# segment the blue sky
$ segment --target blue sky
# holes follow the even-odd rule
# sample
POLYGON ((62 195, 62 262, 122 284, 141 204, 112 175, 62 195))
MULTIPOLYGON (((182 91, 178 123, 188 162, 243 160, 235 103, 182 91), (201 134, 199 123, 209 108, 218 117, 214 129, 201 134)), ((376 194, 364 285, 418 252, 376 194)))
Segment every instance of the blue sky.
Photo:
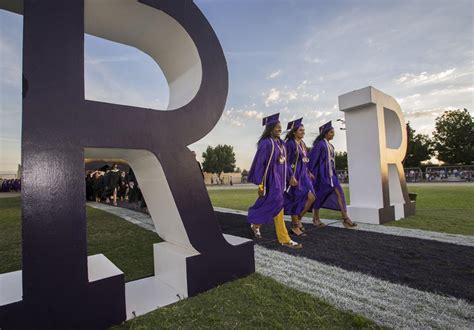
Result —
MULTIPOLYGON (((445 110, 467 107, 473 113, 474 77, 474 49, 473 2, 469 0, 398 0, 359 1, 351 0, 195 0, 218 35, 227 58, 230 82, 229 96, 223 117, 211 133, 190 147, 199 154, 208 146, 223 143, 233 145, 237 156, 237 166, 248 169, 255 150, 255 144, 261 131, 260 118, 279 111, 284 122, 303 116, 307 132, 307 143, 313 139, 318 126, 327 121, 344 117, 337 107, 337 96, 347 92, 371 85, 395 97, 401 105, 406 117, 418 132, 431 133, 434 126, 434 118, 445 110)), ((146 55, 133 48, 86 35, 85 55, 86 99, 162 109, 166 107, 168 99, 167 84, 157 64, 146 55)), ((15 171, 20 159, 22 17, 0 10, 0 174, 15 171)), ((337 149, 346 150, 344 131, 338 130, 335 143, 337 149)))

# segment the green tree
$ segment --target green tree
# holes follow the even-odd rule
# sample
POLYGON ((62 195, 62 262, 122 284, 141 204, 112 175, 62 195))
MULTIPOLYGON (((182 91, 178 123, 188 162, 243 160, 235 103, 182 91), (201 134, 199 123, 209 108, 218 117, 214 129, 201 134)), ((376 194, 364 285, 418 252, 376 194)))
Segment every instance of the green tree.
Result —
POLYGON ((403 164, 406 167, 420 167, 422 162, 428 160, 433 156, 434 152, 432 146, 432 142, 428 135, 424 134, 416 134, 415 130, 411 128, 409 121, 407 124, 408 144, 407 153, 403 164))
POLYGON ((433 136, 434 148, 437 153, 437 159, 448 164, 471 164, 474 159, 474 131, 473 118, 467 109, 459 110, 446 111, 440 116, 436 118, 435 129, 433 136))
POLYGON ((218 144, 215 148, 208 146, 206 150, 202 155, 204 161, 203 161, 202 165, 205 172, 211 173, 215 173, 220 176, 221 172, 234 172, 236 159, 235 158, 235 154, 232 146, 228 145, 222 145, 218 144))
POLYGON ((343 170, 347 169, 348 165, 347 156, 347 152, 336 152, 335 158, 336 166, 336 170, 343 170))

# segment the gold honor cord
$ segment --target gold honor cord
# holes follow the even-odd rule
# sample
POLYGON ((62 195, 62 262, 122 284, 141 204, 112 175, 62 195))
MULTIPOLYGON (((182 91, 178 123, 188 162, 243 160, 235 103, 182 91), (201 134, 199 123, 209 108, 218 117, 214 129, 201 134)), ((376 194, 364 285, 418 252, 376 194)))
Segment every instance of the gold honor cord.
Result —
POLYGON ((284 176, 283 185, 283 189, 285 189, 286 184, 287 168, 287 152, 286 147, 287 146, 283 145, 283 148, 285 160, 284 167, 285 165, 284 170, 285 168, 284 173, 285 173, 284 176))
MULTIPOLYGON (((333 175, 332 171, 332 167, 330 163, 330 162, 332 158, 330 151, 331 151, 331 146, 329 142, 325 139, 326 144, 328 152, 328 161, 327 159, 328 170, 330 177, 331 187, 333 187, 334 186, 332 177, 333 175)), ((335 163, 335 160, 334 161, 335 163)))
POLYGON ((263 192, 263 196, 265 196, 266 192, 265 186, 266 184, 266 178, 271 161, 274 153, 275 148, 273 139, 271 138, 272 145, 272 149, 271 154, 267 163, 267 164, 262 180, 261 184, 259 186, 259 190, 262 190, 263 192))

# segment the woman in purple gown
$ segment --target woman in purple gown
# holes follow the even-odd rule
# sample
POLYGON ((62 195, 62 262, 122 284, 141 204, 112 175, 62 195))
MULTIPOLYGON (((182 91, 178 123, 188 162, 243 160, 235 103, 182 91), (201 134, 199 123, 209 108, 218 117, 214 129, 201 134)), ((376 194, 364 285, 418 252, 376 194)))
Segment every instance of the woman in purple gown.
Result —
MULTIPOLYGON (((284 197, 284 192, 290 179, 290 174, 288 170, 286 150, 284 143, 280 137, 282 129, 279 120, 279 113, 262 119, 265 129, 258 143, 258 148, 248 175, 248 181, 258 185, 258 197, 254 205, 249 208, 248 213, 248 220, 256 238, 261 238, 261 234, 260 229, 261 225, 274 221, 277 237, 280 244, 289 248, 298 249, 303 246, 290 239, 283 217, 284 197)), ((290 184, 294 185, 295 181, 291 181, 290 184)))
POLYGON ((306 146, 303 140, 305 133, 305 129, 302 123, 303 117, 289 123, 287 128, 289 131, 286 136, 285 140, 288 157, 288 163, 292 177, 297 184, 296 186, 290 186, 286 189, 284 206, 285 214, 291 215, 292 221, 292 233, 298 236, 304 235, 304 228, 301 222, 302 217, 310 210, 315 200, 315 194, 311 178, 312 175, 307 166, 309 161, 306 146))
POLYGON ((334 137, 335 133, 331 121, 320 127, 319 131, 320 135, 315 139, 312 149, 309 154, 309 168, 314 178, 313 182, 317 198, 313 206, 313 223, 318 227, 320 222, 319 212, 320 208, 330 209, 340 211, 343 219, 343 225, 347 228, 351 228, 357 226, 348 217, 344 193, 337 176, 335 165, 335 151, 334 147, 330 142, 334 137))

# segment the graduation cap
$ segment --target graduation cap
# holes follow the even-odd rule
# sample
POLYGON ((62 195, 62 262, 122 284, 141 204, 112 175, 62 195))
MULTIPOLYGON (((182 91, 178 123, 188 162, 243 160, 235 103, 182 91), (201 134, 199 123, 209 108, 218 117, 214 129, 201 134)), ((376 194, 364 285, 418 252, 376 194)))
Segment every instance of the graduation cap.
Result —
POLYGON ((111 167, 107 164, 103 166, 98 169, 100 171, 104 172, 110 169, 111 167))
POLYGON ((332 128, 333 130, 332 121, 330 121, 326 123, 320 127, 319 128, 319 133, 321 134, 325 134, 331 130, 332 128))
POLYGON ((287 128, 287 130, 298 129, 302 124, 303 117, 298 119, 297 119, 288 123, 287 128))
POLYGON ((263 126, 267 126, 272 124, 280 122, 279 119, 279 113, 277 113, 272 115, 271 115, 267 117, 263 118, 262 123, 263 126))

